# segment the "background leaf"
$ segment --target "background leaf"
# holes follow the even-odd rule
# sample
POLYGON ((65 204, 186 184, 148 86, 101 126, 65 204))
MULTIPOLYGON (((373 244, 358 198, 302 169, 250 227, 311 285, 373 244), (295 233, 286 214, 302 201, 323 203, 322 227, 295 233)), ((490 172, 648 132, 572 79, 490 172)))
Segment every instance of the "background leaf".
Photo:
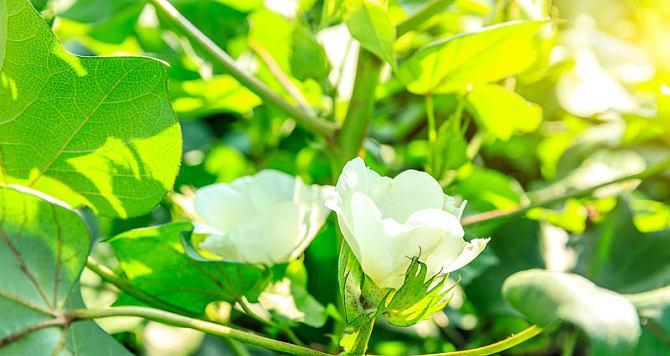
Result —
POLYGON ((466 33, 435 42, 421 49, 400 66, 399 74, 410 92, 417 94, 436 94, 462 91, 469 85, 496 81, 519 73, 528 68, 535 62, 537 54, 535 37, 545 22, 529 21, 510 22, 481 29, 476 32, 466 33))
POLYGON ((478 122, 486 131, 490 135, 501 140, 508 140, 514 132, 532 132, 536 130, 540 124, 542 119, 542 109, 538 105, 529 102, 519 95, 498 85, 482 84, 474 86, 473 90, 467 94, 468 111, 472 114, 478 122))
POLYGON ((583 329, 591 339, 592 355, 616 355, 632 354, 640 333, 639 321, 635 308, 625 297, 614 292, 599 287, 581 276, 571 274, 534 269, 516 273, 508 278, 503 285, 503 295, 508 302, 533 322, 545 326, 557 319, 572 323, 583 329))
MULTIPOLYGON (((119 261, 119 266, 132 285, 167 302, 199 315, 203 313, 205 308, 210 302, 217 301, 235 302, 238 298, 245 296, 254 301, 270 280, 268 272, 251 265, 216 262, 206 262, 193 260, 185 254, 181 241, 182 233, 190 233, 192 227, 190 223, 172 223, 160 226, 132 230, 121 234, 109 240, 119 261)), ((142 304, 125 295, 117 304, 142 304)))
POLYGON ((27 0, 9 0, 6 4, 8 11, 8 40, 4 64, 0 71, 0 129, 2 133, 0 144, 0 181, 27 186, 45 192, 74 206, 88 205, 101 215, 127 217, 147 213, 160 201, 173 184, 179 165, 181 149, 180 129, 167 98, 166 75, 162 64, 149 58, 95 58, 74 56, 64 49, 27 0))
POLYGON ((395 27, 391 21, 388 11, 382 0, 348 0, 346 4, 347 8, 345 17, 345 21, 353 38, 361 42, 361 46, 374 54, 382 60, 390 64, 395 68, 396 62, 392 47, 396 37, 396 31, 395 27))

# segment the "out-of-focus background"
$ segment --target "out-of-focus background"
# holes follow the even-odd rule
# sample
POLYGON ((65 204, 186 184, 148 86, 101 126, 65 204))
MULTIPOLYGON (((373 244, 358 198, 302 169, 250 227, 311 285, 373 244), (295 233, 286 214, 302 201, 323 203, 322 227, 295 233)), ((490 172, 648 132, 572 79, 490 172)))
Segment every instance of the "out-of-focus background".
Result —
MULTIPOLYGON (((510 210, 642 171, 670 156, 670 0, 457 0, 421 27, 397 38, 394 49, 400 61, 432 41, 503 22, 520 19, 551 19, 541 32, 537 64, 520 75, 497 84, 521 95, 511 103, 485 91, 470 94, 463 122, 463 140, 448 143, 455 158, 441 181, 447 193, 469 201, 466 216, 497 209, 510 210)), ((452 277, 460 280, 449 307, 410 329, 379 325, 371 342, 371 353, 387 355, 440 352, 486 345, 531 325, 502 299, 500 288, 506 277, 519 270, 538 268, 579 273, 603 288, 629 295, 670 285, 670 176, 661 174, 641 181, 632 181, 598 190, 593 197, 572 199, 529 211, 525 217, 465 229, 468 237, 493 236, 488 249, 472 264, 452 277)), ((62 42, 73 54, 101 56, 146 55, 167 61, 171 102, 182 123, 184 140, 183 161, 173 195, 151 214, 129 220, 90 218, 100 240, 133 228, 168 222, 175 214, 177 202, 196 188, 216 182, 227 182, 267 167, 299 175, 308 183, 331 184, 340 172, 333 172, 323 143, 235 81, 142 0, 32 0, 62 42)), ((239 65, 291 100, 308 105, 331 120, 342 120, 351 94, 359 45, 342 22, 337 0, 173 0, 175 7, 237 60, 239 65)), ((364 150, 367 165, 390 177, 405 169, 423 169, 428 159, 425 98, 409 93, 388 67, 384 70, 364 150)), ((218 338, 131 318, 101 320, 102 326, 139 355, 225 355, 240 351, 218 338)), ((331 218, 305 254, 308 290, 325 311, 336 303, 337 243, 335 218, 331 218)), ((592 336, 577 325, 561 324, 507 353, 511 354, 578 355, 588 351, 592 336)), ((670 355, 670 332, 666 315, 644 324, 636 355, 670 355)), ((120 296, 118 292, 87 271, 82 282, 85 300, 89 306, 110 305, 120 296)), ((316 328, 296 323, 293 330, 306 343, 328 345, 333 326, 332 312, 326 325, 316 328)), ((226 304, 209 305, 207 313, 257 331, 264 328, 226 304)), ((389 13, 396 24, 423 4, 418 0, 390 0, 389 13)), ((435 102, 438 121, 447 118, 460 105, 458 95, 436 95, 435 102)), ((116 262, 109 245, 97 244, 96 257, 113 266, 116 262)), ((269 300, 281 309, 294 307, 278 294, 269 300)), ((510 53, 499 61, 518 60, 510 53)), ((253 355, 271 352, 248 348, 253 355)))

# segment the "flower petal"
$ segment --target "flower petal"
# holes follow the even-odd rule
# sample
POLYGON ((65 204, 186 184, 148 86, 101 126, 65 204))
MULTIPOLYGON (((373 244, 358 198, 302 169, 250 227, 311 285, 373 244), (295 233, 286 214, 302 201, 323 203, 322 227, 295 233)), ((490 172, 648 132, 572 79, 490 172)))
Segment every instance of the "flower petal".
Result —
POLYGON ((444 205, 445 196, 439 184, 433 177, 426 173, 414 170, 408 170, 401 173, 391 180, 390 187, 370 195, 380 209, 384 218, 392 218, 403 224, 414 212, 424 209, 442 209, 444 205))
POLYGON ((289 261, 294 250, 298 236, 298 226, 300 222, 300 212, 298 206, 291 202, 286 202, 275 205, 276 209, 265 213, 253 220, 241 225, 222 236, 210 235, 204 242, 200 244, 200 248, 216 254, 227 260, 231 260, 246 263, 254 263, 270 265, 289 261))
POLYGON ((491 238, 479 238, 469 241, 466 245, 462 251, 454 261, 447 265, 445 264, 444 273, 449 273, 453 271, 457 270, 463 267, 472 261, 483 251, 490 239, 491 238))
POLYGON ((230 184, 219 183, 201 188, 196 192, 194 200, 194 207, 197 214, 206 224, 216 229, 222 233, 229 231, 237 226, 253 219, 256 215, 253 207, 244 193, 240 191, 230 184))

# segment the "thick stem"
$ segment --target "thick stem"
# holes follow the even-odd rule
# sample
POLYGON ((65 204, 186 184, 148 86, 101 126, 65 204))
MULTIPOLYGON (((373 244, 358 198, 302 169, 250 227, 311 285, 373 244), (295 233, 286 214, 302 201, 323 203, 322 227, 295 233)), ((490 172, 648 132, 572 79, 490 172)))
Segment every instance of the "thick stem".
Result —
POLYGON ((357 333, 352 350, 347 354, 352 355, 365 355, 375 322, 376 318, 373 317, 369 320, 364 321, 357 333))
POLYGON ((267 102, 275 106, 287 114, 308 129, 327 137, 333 136, 337 130, 337 126, 333 123, 325 120, 306 111, 288 102, 257 78, 239 69, 233 58, 231 57, 180 13, 168 0, 146 0, 154 6, 157 11, 166 17, 189 38, 200 46, 219 64, 226 69, 228 73, 236 79, 243 85, 267 102))
POLYGON ((339 150, 339 157, 338 157, 340 168, 344 163, 357 155, 361 147, 367 132, 367 128, 373 111, 375 99, 375 93, 383 63, 375 56, 366 50, 360 49, 357 65, 355 82, 347 113, 341 130, 339 134, 337 142, 339 150))
POLYGON ((404 34, 417 28, 426 21, 438 13, 444 10, 456 0, 433 0, 426 3, 418 10, 398 25, 396 30, 398 38, 404 34))
POLYGON ((509 220, 523 215, 532 209, 547 206, 573 198, 578 198, 592 195, 596 191, 604 187, 630 180, 637 179, 643 179, 651 177, 670 169, 670 158, 667 159, 639 173, 628 175, 588 188, 576 191, 550 198, 512 210, 495 210, 467 217, 462 220, 462 225, 465 226, 509 220))
POLYGON ((326 353, 268 338, 219 324, 198 319, 188 317, 153 308, 134 306, 125 306, 123 307, 114 307, 95 309, 80 309, 67 311, 65 315, 72 321, 103 318, 121 316, 130 316, 139 317, 173 326, 194 329, 207 333, 254 345, 279 352, 295 355, 327 355, 326 353))
POLYGON ((528 328, 504 340, 482 347, 469 350, 425 355, 417 355, 420 356, 483 356, 496 354, 514 347, 536 336, 544 330, 536 325, 533 325, 528 328))

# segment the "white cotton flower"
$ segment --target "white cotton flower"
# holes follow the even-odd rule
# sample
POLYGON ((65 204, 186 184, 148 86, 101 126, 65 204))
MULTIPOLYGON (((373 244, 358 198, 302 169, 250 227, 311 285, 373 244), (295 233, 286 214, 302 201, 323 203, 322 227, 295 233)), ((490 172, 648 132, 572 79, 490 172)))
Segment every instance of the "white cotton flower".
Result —
POLYGON ((445 195, 437 181, 428 174, 414 170, 405 171, 394 178, 383 177, 366 167, 362 159, 356 158, 346 164, 336 186, 336 192, 327 199, 326 205, 337 213, 340 229, 363 270, 378 287, 398 289, 402 286, 411 257, 417 256, 428 268, 428 276, 452 272, 471 262, 486 246, 488 239, 476 239, 470 242, 464 241, 464 231, 459 221, 464 207, 457 206, 453 198, 445 195))
POLYGON ((239 178, 230 183, 221 183, 203 187, 196 192, 194 202, 195 211, 199 218, 194 223, 194 233, 207 235, 200 248, 220 256, 224 260, 267 265, 287 262, 300 256, 313 239, 324 223, 329 211, 324 207, 324 197, 333 188, 304 184, 301 179, 276 170, 264 170, 255 175, 239 178))

